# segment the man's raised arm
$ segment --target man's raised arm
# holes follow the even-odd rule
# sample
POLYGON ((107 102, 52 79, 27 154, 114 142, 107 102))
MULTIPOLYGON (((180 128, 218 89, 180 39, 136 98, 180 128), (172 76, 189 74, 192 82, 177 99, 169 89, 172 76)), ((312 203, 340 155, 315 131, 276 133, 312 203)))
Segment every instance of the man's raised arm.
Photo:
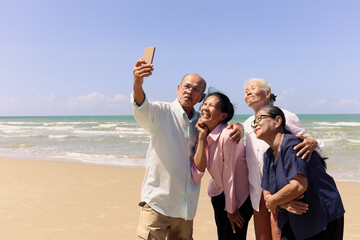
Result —
POLYGON ((138 106, 141 106, 145 99, 145 94, 142 86, 144 81, 144 77, 147 77, 152 75, 152 71, 154 70, 152 64, 148 64, 142 59, 138 59, 133 69, 133 76, 134 80, 133 87, 133 94, 134 100, 138 106))

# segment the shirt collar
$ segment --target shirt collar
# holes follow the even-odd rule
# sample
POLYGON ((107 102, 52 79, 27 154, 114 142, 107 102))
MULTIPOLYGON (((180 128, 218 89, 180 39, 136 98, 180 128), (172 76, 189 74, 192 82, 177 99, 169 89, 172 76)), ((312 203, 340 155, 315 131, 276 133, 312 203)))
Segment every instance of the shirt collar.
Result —
POLYGON ((217 141, 217 140, 221 134, 223 130, 223 129, 227 127, 227 124, 221 123, 217 125, 209 134, 207 138, 211 138, 213 141, 217 141))
MULTIPOLYGON (((188 117, 186 113, 182 107, 182 106, 178 100, 179 99, 175 99, 172 103, 172 104, 177 111, 181 114, 182 114, 185 119, 188 120, 189 120, 188 117)), ((192 118, 190 120, 191 121, 197 120, 199 118, 199 114, 193 107, 192 111, 193 115, 192 113, 192 118)))
POLYGON ((273 149, 270 147, 269 147, 266 152, 265 152, 267 156, 270 160, 273 159, 273 149))

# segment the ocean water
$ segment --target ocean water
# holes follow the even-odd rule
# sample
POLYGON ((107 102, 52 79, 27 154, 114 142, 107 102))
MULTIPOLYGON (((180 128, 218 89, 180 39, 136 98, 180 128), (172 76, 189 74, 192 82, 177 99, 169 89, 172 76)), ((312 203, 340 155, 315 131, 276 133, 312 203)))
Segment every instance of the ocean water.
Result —
MULTIPOLYGON (((11 158, 77 162, 89 164, 95 164, 115 166, 138 167, 144 166, 146 152, 150 138, 146 131, 140 128, 132 116, 93 116, 71 117, 0 117, 0 156, 11 158)), ((309 134, 325 143, 325 156, 327 156, 328 171, 336 180, 360 182, 360 114, 323 114, 317 115, 310 114, 306 115, 298 115, 302 122, 303 126, 309 134)), ((236 115, 232 121, 242 123, 247 119, 248 115, 236 115)))

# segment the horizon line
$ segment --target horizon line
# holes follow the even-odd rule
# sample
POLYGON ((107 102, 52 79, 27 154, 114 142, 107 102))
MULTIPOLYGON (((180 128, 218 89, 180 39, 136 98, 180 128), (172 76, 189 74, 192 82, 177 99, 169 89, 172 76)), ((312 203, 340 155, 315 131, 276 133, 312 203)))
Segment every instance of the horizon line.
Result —
MULTIPOLYGON (((93 115, 89 114, 90 115, 19 115, 5 116, 0 115, 0 118, 20 118, 25 117, 23 118, 30 117, 118 117, 123 116, 121 117, 129 116, 133 116, 133 114, 120 114, 116 115, 110 114, 97 115, 93 115)), ((360 113, 296 113, 296 115, 360 115, 360 113)), ((234 116, 250 116, 254 114, 252 114, 234 114, 234 116)))

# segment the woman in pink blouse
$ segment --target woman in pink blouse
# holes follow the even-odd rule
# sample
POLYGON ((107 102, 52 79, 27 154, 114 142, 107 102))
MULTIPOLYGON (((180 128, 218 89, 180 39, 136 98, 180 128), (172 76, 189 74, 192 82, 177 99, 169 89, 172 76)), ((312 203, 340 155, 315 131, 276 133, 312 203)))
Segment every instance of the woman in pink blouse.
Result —
POLYGON ((246 239, 248 223, 253 213, 249 193, 248 170, 245 157, 245 148, 242 141, 238 144, 229 139, 229 131, 227 128, 227 122, 231 120, 234 114, 234 109, 232 104, 227 96, 219 92, 211 92, 205 99, 200 109, 201 117, 196 126, 199 133, 195 156, 193 162, 198 171, 204 172, 206 168, 212 177, 209 182, 208 191, 213 206, 218 235, 218 239, 246 239))

